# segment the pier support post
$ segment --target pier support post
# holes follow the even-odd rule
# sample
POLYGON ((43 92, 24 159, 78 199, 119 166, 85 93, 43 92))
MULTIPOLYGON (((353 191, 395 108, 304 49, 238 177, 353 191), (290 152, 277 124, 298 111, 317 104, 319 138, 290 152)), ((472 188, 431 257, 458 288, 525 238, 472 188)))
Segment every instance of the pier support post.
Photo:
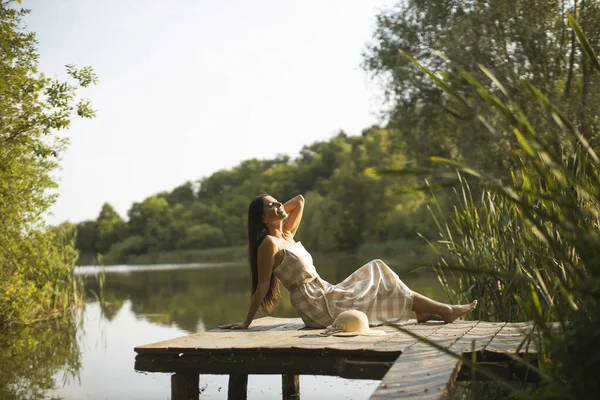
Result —
POLYGON ((300 392, 299 375, 294 375, 282 374, 282 400, 299 400, 300 396, 300 392))
POLYGON ((171 400, 199 400, 199 374, 190 374, 176 373, 171 376, 171 400))
POLYGON ((229 374, 228 395, 228 400, 243 400, 247 399, 247 392, 248 374, 229 374))

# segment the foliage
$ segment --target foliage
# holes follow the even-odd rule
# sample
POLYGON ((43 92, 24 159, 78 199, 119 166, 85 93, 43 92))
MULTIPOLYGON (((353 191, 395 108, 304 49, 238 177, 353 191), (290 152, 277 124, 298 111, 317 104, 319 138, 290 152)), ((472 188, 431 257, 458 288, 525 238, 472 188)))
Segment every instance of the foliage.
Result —
POLYGON ((543 135, 549 122, 544 116, 542 107, 536 102, 532 102, 524 82, 535 85, 572 120, 593 144, 597 142, 600 92, 588 89, 600 79, 591 73, 590 62, 577 45, 574 34, 565 23, 565 12, 573 11, 594 47, 600 44, 600 7, 598 1, 572 0, 478 0, 407 0, 379 14, 373 40, 364 55, 364 68, 380 79, 387 95, 389 126, 400 130, 409 154, 421 165, 427 165, 426 158, 433 154, 454 159, 487 171, 491 175, 510 181, 509 169, 517 167, 509 151, 518 144, 506 120, 490 117, 488 108, 482 103, 470 102, 477 89, 459 76, 449 73, 454 65, 470 66, 485 65, 485 69, 472 71, 473 77, 495 93, 500 91, 495 82, 488 79, 488 73, 502 84, 504 92, 527 114, 543 135), (399 52, 410 54, 431 71, 434 79, 424 74, 399 52), (478 118, 485 115, 491 128, 482 130, 478 118), (458 100, 443 88, 449 89, 463 100, 458 100))
MULTIPOLYGON (((600 358, 588 351, 598 338, 600 330, 600 178, 600 161, 596 149, 578 127, 589 125, 584 120, 574 123, 535 86, 529 85, 528 96, 545 110, 546 123, 534 123, 543 116, 529 114, 495 76, 489 76, 498 90, 488 88, 470 73, 453 64, 455 75, 450 72, 438 84, 453 101, 463 104, 477 104, 488 109, 485 114, 477 114, 483 129, 493 130, 494 123, 490 118, 501 119, 513 134, 518 145, 510 154, 514 168, 508 171, 513 180, 506 182, 496 179, 482 169, 477 170, 456 161, 433 157, 434 161, 458 169, 461 186, 458 203, 452 216, 447 217, 441 212, 434 212, 441 236, 440 241, 449 253, 437 268, 438 274, 451 300, 459 302, 476 297, 481 301, 473 318, 515 321, 520 320, 533 320, 537 327, 536 332, 541 361, 539 369, 534 365, 543 382, 528 395, 543 398, 593 398, 599 387, 595 371, 600 367, 600 358), (465 98, 451 87, 461 81, 470 85, 476 94, 473 98, 465 98), (463 176, 483 183, 484 188, 479 196, 473 195, 463 176)), ((591 47, 573 17, 568 16, 588 57, 594 57, 591 47)), ((428 68, 406 54, 405 58, 431 77, 435 74, 428 68)), ((596 58, 589 65, 600 66, 596 58)), ((596 81, 579 76, 588 83, 596 81)))
POLYGON ((79 69, 71 65, 66 66, 71 81, 52 80, 39 72, 35 34, 23 31, 22 18, 28 12, 11 2, 2 0, 0 4, 0 324, 16 321, 29 322, 64 313, 76 299, 77 293, 72 273, 76 256, 74 245, 74 230, 51 229, 44 224, 43 215, 57 196, 50 190, 57 188, 52 176, 60 154, 67 144, 66 140, 55 135, 55 131, 67 128, 75 115, 88 118, 95 115, 87 100, 76 100, 77 87, 86 87, 97 80, 89 66, 79 69))

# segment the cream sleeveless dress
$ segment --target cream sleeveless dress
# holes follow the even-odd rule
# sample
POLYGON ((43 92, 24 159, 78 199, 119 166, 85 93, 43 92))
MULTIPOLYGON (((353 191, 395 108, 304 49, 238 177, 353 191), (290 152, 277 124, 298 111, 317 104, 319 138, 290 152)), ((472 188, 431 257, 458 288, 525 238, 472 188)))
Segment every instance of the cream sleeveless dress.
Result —
POLYGON ((284 249, 283 261, 273 270, 275 275, 289 291, 291 303, 307 326, 317 328, 328 327, 338 315, 345 310, 356 309, 363 312, 368 316, 370 325, 392 324, 406 321, 412 308, 413 293, 385 263, 378 259, 369 262, 361 267, 340 283, 333 285, 320 278, 314 266, 312 257, 299 241, 284 249))

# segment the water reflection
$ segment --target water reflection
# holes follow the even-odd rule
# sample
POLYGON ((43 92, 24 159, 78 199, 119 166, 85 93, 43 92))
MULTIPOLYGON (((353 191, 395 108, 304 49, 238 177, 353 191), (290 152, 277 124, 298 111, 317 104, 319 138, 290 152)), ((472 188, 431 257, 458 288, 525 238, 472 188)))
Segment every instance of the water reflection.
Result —
MULTIPOLYGON (((3 333, 0 338, 0 399, 39 399, 43 398, 86 399, 164 399, 169 398, 170 383, 168 374, 141 374, 135 372, 133 348, 138 345, 165 340, 192 333, 211 329, 222 323, 241 321, 246 315, 249 297, 249 268, 245 265, 213 264, 208 265, 128 267, 106 268, 103 300, 106 306, 101 308, 94 294, 98 291, 94 269, 82 269, 78 271, 85 277, 89 302, 79 316, 49 325, 24 328, 3 333)), ((360 381, 329 377, 302 376, 301 382, 302 399, 321 398, 326 394, 332 398, 366 399, 377 385, 377 381, 360 381)), ((415 266, 414 261, 404 259, 404 264, 386 260, 406 284, 414 290, 438 300, 445 301, 445 297, 434 275, 430 273, 410 273, 415 266)), ((340 282, 350 273, 368 261, 355 257, 346 257, 333 260, 315 259, 320 275, 329 282, 340 282)), ((249 383, 249 398, 281 398, 281 381, 279 376, 251 376, 249 383)), ((227 376, 203 376, 201 380, 202 398, 226 398, 227 376)), ((286 290, 273 314, 279 317, 297 317, 290 303, 286 290)))
POLYGON ((71 385, 77 381, 80 368, 82 364, 76 338, 77 332, 77 316, 44 324, 39 324, 32 327, 22 327, 10 329, 3 329, 0 339, 0 399, 41 399, 46 398, 46 391, 57 386, 71 385))

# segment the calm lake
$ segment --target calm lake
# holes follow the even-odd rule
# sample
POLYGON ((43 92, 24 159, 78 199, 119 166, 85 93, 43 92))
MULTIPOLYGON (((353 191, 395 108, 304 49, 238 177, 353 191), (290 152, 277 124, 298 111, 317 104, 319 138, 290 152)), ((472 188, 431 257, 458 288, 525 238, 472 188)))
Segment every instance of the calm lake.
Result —
MULTIPOLYGON (((241 321, 245 317, 249 298, 249 268, 244 264, 215 264, 164 265, 146 266, 117 266, 104 268, 103 301, 106 307, 102 308, 94 293, 98 292, 97 267, 81 267, 76 271, 86 282, 87 305, 69 320, 6 332, 0 340, 0 399, 170 399, 170 374, 139 373, 134 370, 135 346, 169 339, 215 328, 218 324, 241 321)), ((367 399, 378 384, 377 380, 351 380, 335 377, 302 375, 300 379, 302 399, 367 399)), ((419 260, 406 259, 400 261, 385 260, 410 288, 437 300, 446 301, 445 296, 435 276, 426 268, 416 269, 419 260)), ((339 282, 369 260, 353 256, 335 259, 321 260, 315 256, 315 264, 322 278, 333 283, 339 282)), ((248 395, 249 399, 281 399, 281 377, 272 375, 249 376, 248 395)), ((227 395, 227 375, 201 375, 200 380, 201 399, 225 399, 227 395)), ((282 288, 283 295, 273 316, 284 317, 297 317, 289 302, 287 291, 282 288)))

